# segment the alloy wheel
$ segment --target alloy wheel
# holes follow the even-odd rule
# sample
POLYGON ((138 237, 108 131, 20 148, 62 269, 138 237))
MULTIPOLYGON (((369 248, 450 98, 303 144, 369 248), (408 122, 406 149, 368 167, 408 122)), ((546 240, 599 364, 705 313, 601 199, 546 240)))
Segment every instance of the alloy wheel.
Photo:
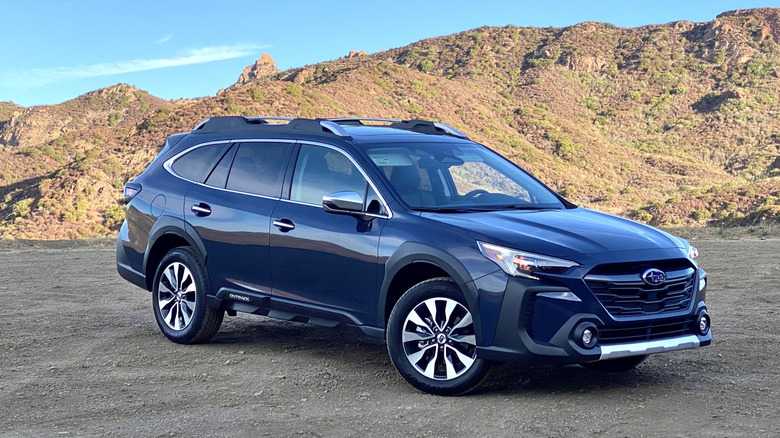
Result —
POLYGON ((157 303, 163 320, 170 329, 178 331, 186 329, 192 320, 197 303, 196 298, 197 287, 190 269, 184 264, 180 262, 173 262, 167 266, 160 277, 158 288, 157 303))
POLYGON ((404 322, 402 336, 403 349, 407 359, 418 372, 431 379, 445 381, 455 379, 469 370, 476 360, 476 341, 473 321, 470 313, 461 303, 449 298, 438 297, 426 299, 416 306, 407 316, 404 322))

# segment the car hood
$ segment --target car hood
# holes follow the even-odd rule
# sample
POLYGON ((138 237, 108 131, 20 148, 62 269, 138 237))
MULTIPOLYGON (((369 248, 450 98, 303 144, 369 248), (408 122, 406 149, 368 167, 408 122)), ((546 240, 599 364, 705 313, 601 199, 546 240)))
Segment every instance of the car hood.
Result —
POLYGON ((590 259, 587 255, 610 253, 621 253, 623 258, 627 252, 640 253, 650 253, 660 250, 672 250, 671 255, 684 257, 686 253, 686 243, 682 240, 652 227, 629 220, 579 207, 574 209, 554 210, 501 211, 445 214, 446 213, 423 213, 423 217, 458 228, 464 232, 473 234, 476 239, 521 250, 579 261, 590 259))

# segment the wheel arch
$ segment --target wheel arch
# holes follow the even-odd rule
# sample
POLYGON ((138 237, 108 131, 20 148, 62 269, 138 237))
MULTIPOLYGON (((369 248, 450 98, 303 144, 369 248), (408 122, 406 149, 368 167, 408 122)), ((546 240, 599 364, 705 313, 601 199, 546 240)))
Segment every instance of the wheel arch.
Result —
POLYGON ((377 317, 377 326, 386 328, 390 313, 398 299, 411 287, 423 281, 439 277, 447 277, 452 278, 460 289, 467 303, 475 323, 475 330, 478 343, 481 343, 481 322, 478 308, 479 304, 478 293, 470 275, 462 263, 449 253, 427 245, 413 242, 408 242, 401 245, 389 259, 385 265, 385 275, 380 290, 377 317))
POLYGON ((206 256, 204 247, 200 241, 184 231, 184 221, 173 218, 166 220, 162 218, 156 224, 164 223, 156 227, 150 233, 149 244, 145 252, 144 269, 147 290, 152 290, 155 274, 158 266, 163 257, 173 248, 185 246, 192 248, 196 255, 200 258, 203 263, 206 274, 208 276, 205 265, 206 256))

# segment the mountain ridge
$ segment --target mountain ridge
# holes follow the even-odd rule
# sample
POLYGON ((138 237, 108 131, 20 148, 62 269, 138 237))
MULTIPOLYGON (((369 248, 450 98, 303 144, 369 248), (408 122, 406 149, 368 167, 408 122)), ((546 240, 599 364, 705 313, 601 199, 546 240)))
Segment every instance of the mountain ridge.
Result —
POLYGON ((0 237, 56 239, 108 235, 116 231, 123 211, 113 201, 120 196, 121 184, 142 171, 170 134, 188 130, 209 116, 234 114, 316 117, 368 116, 398 118, 426 118, 446 122, 516 161, 575 203, 657 225, 755 225, 780 221, 780 77, 780 45, 780 8, 727 11, 705 24, 682 21, 629 29, 592 21, 561 28, 485 27, 425 40, 370 55, 358 52, 333 60, 279 72, 268 54, 243 71, 236 82, 211 97, 166 102, 124 83, 97 90, 58 105, 24 108, 2 101, 0 109, 0 237))

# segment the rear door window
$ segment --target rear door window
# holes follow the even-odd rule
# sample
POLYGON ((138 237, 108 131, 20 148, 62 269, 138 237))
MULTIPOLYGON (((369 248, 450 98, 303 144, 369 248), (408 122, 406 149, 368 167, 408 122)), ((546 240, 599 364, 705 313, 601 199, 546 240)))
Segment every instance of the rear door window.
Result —
POLYGON ((286 164, 291 147, 291 143, 271 142, 249 142, 239 144, 227 181, 226 188, 235 191, 271 197, 280 197, 286 164))

